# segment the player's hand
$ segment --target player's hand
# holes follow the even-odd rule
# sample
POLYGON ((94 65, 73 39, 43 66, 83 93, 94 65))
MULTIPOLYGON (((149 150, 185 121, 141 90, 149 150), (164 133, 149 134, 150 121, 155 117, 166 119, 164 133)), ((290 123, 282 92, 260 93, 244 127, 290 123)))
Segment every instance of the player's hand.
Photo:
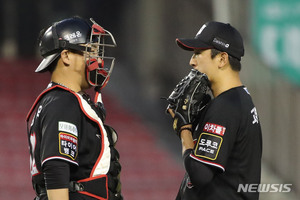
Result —
POLYGON ((168 108, 167 109, 167 113, 169 113, 170 114, 173 119, 175 115, 175 114, 173 110, 174 109, 168 108))
POLYGON ((173 128, 175 131, 178 137, 181 138, 181 133, 183 129, 187 129, 191 131, 192 129, 192 124, 188 123, 183 117, 179 117, 178 119, 179 114, 180 115, 178 112, 177 116, 173 109, 169 108, 168 107, 166 112, 170 114, 173 119, 173 128), (178 127, 180 128, 177 128, 178 127))
POLYGON ((208 79, 206 75, 194 69, 192 69, 190 73, 181 80, 176 86, 170 95, 167 99, 169 103, 166 110, 167 113, 170 114, 173 119, 173 128, 178 135, 180 136, 181 128, 186 125, 193 124, 203 108, 211 99, 207 92, 209 89, 209 83, 208 79))
POLYGON ((174 112, 174 110, 168 107, 166 112, 169 113, 173 120, 173 128, 175 131, 176 135, 180 138, 181 138, 181 133, 183 129, 187 129, 191 131, 192 131, 192 124, 187 121, 182 114, 178 113, 179 112, 174 112))

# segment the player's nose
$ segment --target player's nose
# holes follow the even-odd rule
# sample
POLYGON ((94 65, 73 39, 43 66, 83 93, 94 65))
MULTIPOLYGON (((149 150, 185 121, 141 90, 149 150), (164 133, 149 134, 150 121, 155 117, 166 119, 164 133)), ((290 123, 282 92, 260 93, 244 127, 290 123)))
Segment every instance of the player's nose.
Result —
POLYGON ((190 60, 189 65, 193 67, 194 69, 196 67, 197 63, 195 58, 195 54, 194 53, 190 60))

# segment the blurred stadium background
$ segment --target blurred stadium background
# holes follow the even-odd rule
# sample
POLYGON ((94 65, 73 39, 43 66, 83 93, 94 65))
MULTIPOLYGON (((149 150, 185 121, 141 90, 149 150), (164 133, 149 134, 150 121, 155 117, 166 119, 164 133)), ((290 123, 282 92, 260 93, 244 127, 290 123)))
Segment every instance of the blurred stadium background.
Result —
POLYGON ((248 88, 258 109, 262 126, 264 138, 262 183, 277 184, 281 183, 292 184, 292 193, 272 192, 261 193, 261 200, 299 199, 300 189, 300 133, 300 90, 300 0, 183 0, 108 0, 25 0, 0 0, 0 53, 0 111, 0 199, 33 199, 34 195, 30 180, 25 117, 35 98, 46 86, 49 81, 49 74, 35 74, 34 70, 41 60, 37 48, 37 38, 40 30, 55 21, 76 15, 86 18, 92 17, 101 25, 113 33, 118 43, 118 48, 113 51, 117 60, 113 74, 107 88, 103 90, 104 100, 108 114, 107 123, 113 125, 119 134, 118 148, 121 154, 121 162, 123 166, 122 180, 124 197, 131 200, 174 199, 184 172, 181 161, 180 144, 176 137, 172 135, 171 122, 164 112, 166 103, 159 98, 168 96, 175 84, 190 70, 188 64, 191 54, 178 48, 174 42, 176 37, 193 37, 205 21, 214 20, 228 22, 240 30, 245 40, 246 54, 242 62, 243 66, 241 75, 244 83, 248 88))

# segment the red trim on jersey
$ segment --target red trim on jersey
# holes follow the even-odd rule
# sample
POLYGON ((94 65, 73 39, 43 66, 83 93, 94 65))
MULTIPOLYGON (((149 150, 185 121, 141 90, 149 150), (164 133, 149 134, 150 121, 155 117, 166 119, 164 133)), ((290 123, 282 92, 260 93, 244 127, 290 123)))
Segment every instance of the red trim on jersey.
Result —
POLYGON ((192 154, 190 154, 190 157, 196 160, 209 165, 217 167, 221 169, 222 169, 223 172, 225 172, 225 168, 221 165, 216 163, 201 159, 198 157, 192 154))
POLYGON ((96 199, 102 200, 106 200, 109 198, 103 198, 88 192, 82 191, 78 191, 78 193, 84 194, 84 195, 92 197, 96 199))
POLYGON ((94 102, 97 103, 98 99, 98 98, 100 94, 97 90, 94 97, 94 102))
POLYGON ((37 173, 31 176, 33 177, 38 175, 42 173, 40 172, 37 173))
MULTIPOLYGON (((71 93, 73 93, 77 98, 79 102, 81 109, 83 112, 88 118, 96 123, 97 123, 98 126, 100 130, 101 134, 101 146, 104 147, 104 136, 103 131, 99 122, 88 114, 84 109, 82 104, 81 99, 75 92, 71 91, 71 93)), ((90 175, 91 178, 92 176, 93 172, 94 174, 95 169, 99 162, 103 154, 104 150, 104 148, 101 148, 101 151, 95 164, 94 165, 90 175)))
MULTIPOLYGON (((86 178, 87 179, 82 179, 76 182, 78 182, 78 183, 91 181, 92 180, 103 178, 105 177, 106 179, 106 188, 108 188, 108 179, 107 175, 98 175, 98 176, 86 178)), ((108 199, 109 195, 108 193, 108 189, 106 189, 106 196, 107 198, 104 198, 93 194, 85 191, 79 191, 77 192, 88 196, 90 196, 100 200, 106 200, 108 199)))
POLYGON ((28 121, 33 111, 37 104, 44 94, 53 89, 57 87, 61 87, 61 88, 63 87, 59 85, 55 85, 55 86, 45 89, 37 98, 33 104, 30 110, 29 111, 28 115, 27 113, 26 121, 28 121))
POLYGON ((97 175, 99 176, 91 177, 79 180, 78 182, 85 182, 97 179, 105 177, 107 177, 107 175, 97 175))
MULTIPOLYGON (((68 91, 73 94, 77 99, 79 103, 81 109, 86 116, 91 120, 97 124, 100 130, 101 134, 101 146, 104 147, 104 136, 103 131, 100 124, 97 119, 95 119, 88 114, 84 109, 82 104, 81 99, 78 94, 68 88, 65 87, 60 85, 56 85, 51 87, 45 90, 38 96, 30 110, 26 118, 27 123, 31 115, 37 104, 44 94, 56 88, 60 88, 64 90, 68 91)), ((90 174, 90 177, 92 177, 93 172, 94 174, 95 169, 99 162, 103 154, 104 150, 104 148, 101 148, 101 150, 97 160, 93 167, 93 168, 90 174)))

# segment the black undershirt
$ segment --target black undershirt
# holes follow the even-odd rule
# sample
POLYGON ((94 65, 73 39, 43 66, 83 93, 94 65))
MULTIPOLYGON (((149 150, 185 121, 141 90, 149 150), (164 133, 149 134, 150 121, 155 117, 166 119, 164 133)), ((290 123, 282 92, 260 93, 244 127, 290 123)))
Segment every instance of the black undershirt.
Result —
POLYGON ((45 183, 46 189, 54 189, 69 188, 70 178, 70 167, 69 163, 62 160, 49 160, 43 164, 43 170, 45 179, 45 183))
POLYGON ((193 151, 192 149, 187 149, 184 153, 183 157, 185 169, 188 174, 193 185, 197 186, 199 188, 204 186, 210 182, 213 178, 215 172, 212 168, 193 159, 189 156, 193 151))

